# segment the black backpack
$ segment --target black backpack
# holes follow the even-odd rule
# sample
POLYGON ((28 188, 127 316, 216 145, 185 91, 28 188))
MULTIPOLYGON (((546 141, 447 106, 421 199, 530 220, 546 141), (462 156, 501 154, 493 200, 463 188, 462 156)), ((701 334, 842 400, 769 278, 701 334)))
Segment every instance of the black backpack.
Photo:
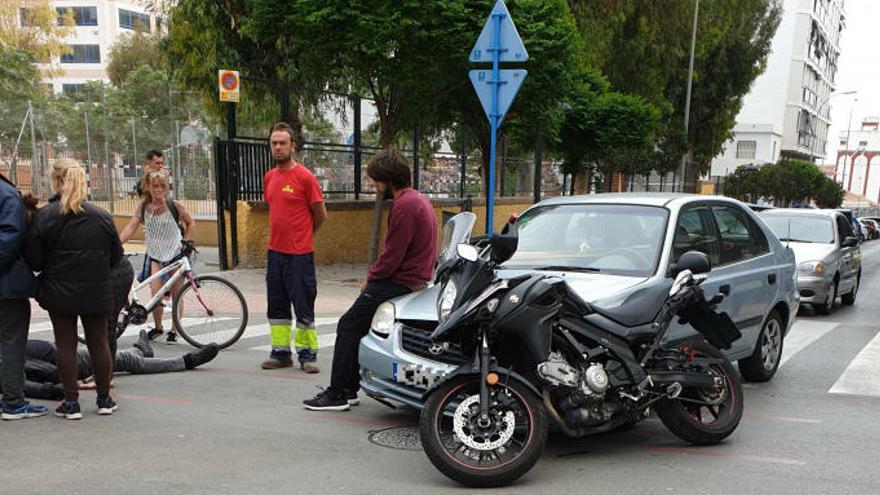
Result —
MULTIPOLYGON (((166 198, 166 207, 168 208, 172 215, 181 232, 181 236, 184 236, 185 232, 185 228, 181 223, 179 213, 173 200, 166 198)), ((145 216, 146 202, 142 202, 140 208, 140 217, 143 223, 145 216)))

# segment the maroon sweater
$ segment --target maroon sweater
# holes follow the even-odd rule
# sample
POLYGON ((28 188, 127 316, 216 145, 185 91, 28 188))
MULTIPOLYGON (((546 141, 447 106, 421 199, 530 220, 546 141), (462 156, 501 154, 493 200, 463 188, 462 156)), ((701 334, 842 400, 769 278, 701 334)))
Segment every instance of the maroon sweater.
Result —
POLYGON ((433 207, 426 197, 415 190, 407 188, 393 203, 388 213, 388 226, 382 251, 378 258, 369 269, 368 281, 388 279, 415 290, 425 285, 431 278, 436 257, 437 225, 433 207))

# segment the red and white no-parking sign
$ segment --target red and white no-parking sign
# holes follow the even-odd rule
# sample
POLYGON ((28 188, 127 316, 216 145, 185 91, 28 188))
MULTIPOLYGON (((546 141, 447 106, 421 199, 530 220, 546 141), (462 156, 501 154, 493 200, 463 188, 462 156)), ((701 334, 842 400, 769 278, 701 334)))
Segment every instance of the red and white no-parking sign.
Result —
POLYGON ((218 70, 218 77, 219 99, 223 102, 240 102, 240 81, 238 71, 226 70, 218 70))

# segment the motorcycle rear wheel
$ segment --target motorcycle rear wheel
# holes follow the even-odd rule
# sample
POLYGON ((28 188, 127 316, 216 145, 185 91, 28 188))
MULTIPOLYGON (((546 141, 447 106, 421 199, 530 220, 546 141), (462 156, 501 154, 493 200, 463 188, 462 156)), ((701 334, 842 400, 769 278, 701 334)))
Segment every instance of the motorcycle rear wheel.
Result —
MULTIPOLYGON (((717 444, 733 433, 740 422, 743 412, 743 392, 737 372, 730 362, 725 360, 723 363, 712 365, 710 369, 712 374, 723 377, 723 386, 719 389, 705 389, 685 388, 677 399, 665 399, 657 402, 655 409, 663 424, 675 435, 681 439, 694 445, 708 445, 717 444)), ((722 357, 720 352, 703 347, 698 353, 712 357, 722 357)))
POLYGON ((484 488, 505 486, 519 478, 531 469, 541 457, 548 437, 548 423, 541 401, 528 387, 512 379, 506 386, 498 385, 490 387, 490 409, 491 425, 485 429, 476 424, 478 419, 480 376, 470 375, 452 380, 438 388, 427 400, 419 421, 420 435, 423 448, 431 463, 447 477, 469 487, 484 488))

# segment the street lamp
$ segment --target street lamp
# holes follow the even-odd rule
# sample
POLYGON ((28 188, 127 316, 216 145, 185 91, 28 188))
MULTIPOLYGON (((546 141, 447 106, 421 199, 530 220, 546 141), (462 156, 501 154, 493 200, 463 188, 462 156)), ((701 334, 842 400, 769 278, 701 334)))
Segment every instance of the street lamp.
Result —
MULTIPOLYGON (((852 121, 852 117, 855 104, 858 102, 858 98, 856 98, 851 108, 848 124, 847 135, 846 140, 845 151, 849 151, 850 136, 851 132, 852 121)), ((848 153, 844 155, 843 162, 843 167, 841 179, 841 185, 845 191, 849 189, 845 186, 846 170, 846 160, 848 156, 848 153)), ((852 162, 852 160, 849 161, 852 162)))
POLYGON ((811 130, 811 135, 812 139, 810 153, 811 163, 815 163, 815 154, 816 132, 817 125, 819 117, 821 117, 823 108, 828 104, 833 97, 837 96, 857 94, 858 92, 854 90, 832 94, 825 99, 817 108, 817 116, 813 123, 811 130))

